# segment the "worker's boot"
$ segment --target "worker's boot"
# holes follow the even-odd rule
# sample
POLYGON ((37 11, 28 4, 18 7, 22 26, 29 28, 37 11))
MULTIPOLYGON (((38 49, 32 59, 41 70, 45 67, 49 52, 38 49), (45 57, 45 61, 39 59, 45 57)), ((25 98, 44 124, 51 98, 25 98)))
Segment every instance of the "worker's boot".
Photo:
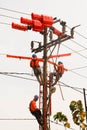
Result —
POLYGON ((43 119, 41 118, 39 118, 37 119, 39 124, 42 126, 43 126, 43 119))

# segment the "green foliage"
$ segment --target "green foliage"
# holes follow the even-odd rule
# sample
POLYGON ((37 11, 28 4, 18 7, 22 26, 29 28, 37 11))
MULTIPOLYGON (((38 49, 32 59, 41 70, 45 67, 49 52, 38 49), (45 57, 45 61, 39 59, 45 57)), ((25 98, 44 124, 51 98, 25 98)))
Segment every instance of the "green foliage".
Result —
POLYGON ((75 124, 81 126, 79 127, 83 129, 81 130, 83 130, 87 127, 85 123, 84 122, 86 116, 86 112, 84 112, 83 104, 82 104, 81 100, 77 100, 79 101, 71 101, 70 106, 69 107, 72 113, 73 121, 75 124))
MULTIPOLYGON (((86 117, 86 112, 84 110, 83 105, 81 100, 77 100, 79 101, 71 101, 69 107, 71 111, 72 115, 73 122, 77 125, 83 130, 85 130, 87 127, 87 126, 84 122, 86 117)), ((64 127, 70 128, 70 122, 69 124, 68 119, 66 115, 65 116, 62 112, 58 112, 53 116, 54 120, 55 120, 63 123, 64 127)))
POLYGON ((58 112, 53 116, 54 120, 56 120, 60 122, 63 122, 64 126, 68 128, 70 128, 70 123, 68 123, 68 119, 67 119, 66 115, 62 114, 62 112, 58 112))

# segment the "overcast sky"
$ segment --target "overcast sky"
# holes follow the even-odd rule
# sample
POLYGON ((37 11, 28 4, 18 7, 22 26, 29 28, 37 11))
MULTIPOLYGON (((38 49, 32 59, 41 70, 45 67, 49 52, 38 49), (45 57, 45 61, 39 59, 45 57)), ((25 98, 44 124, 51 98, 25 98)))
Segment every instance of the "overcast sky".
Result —
MULTIPOLYGON (((27 56, 31 56, 32 54, 30 45, 32 40, 39 41, 43 42, 43 37, 40 33, 30 30, 25 32, 17 30, 11 28, 11 23, 14 22, 20 24, 20 17, 23 17, 31 19, 31 13, 42 14, 54 17, 61 20, 66 21, 67 26, 66 31, 66 35, 71 30, 68 30, 74 26, 81 25, 75 29, 74 39, 68 40, 66 42, 62 43, 59 50, 59 54, 66 53, 73 53, 68 57, 63 57, 59 58, 64 64, 65 68, 69 69, 69 71, 64 73, 63 77, 59 80, 69 86, 61 86, 62 91, 63 95, 63 99, 62 97, 60 89, 58 85, 56 85, 56 92, 52 96, 52 114, 51 118, 53 121, 53 116, 56 112, 61 111, 69 117, 69 121, 72 122, 72 117, 69 108, 70 101, 75 100, 82 100, 84 105, 83 88, 87 89, 87 18, 86 14, 87 10, 87 0, 31 0, 33 1, 25 0, 26 1, 17 0, 11 1, 13 0, 0 0, 0 127, 1 130, 19 130, 17 129, 26 130, 32 129, 34 130, 39 129, 36 120, 1 120, 4 119, 35 119, 28 110, 28 106, 29 102, 35 94, 39 94, 39 84, 36 80, 35 76, 32 76, 33 72, 29 65, 29 60, 23 60, 8 58, 6 56, 7 54, 16 55, 27 56), (23 74, 19 75, 15 75, 16 77, 10 76, 5 74, 1 72, 6 72, 25 73, 29 73, 30 75, 23 74), (81 91, 79 92, 75 90, 81 91)), ((64 129, 64 127, 51 123, 51 129, 62 130, 64 129)), ((59 23, 56 23, 55 25, 57 29, 61 28, 59 23)), ((71 127, 75 129, 80 129, 77 127, 71 123, 71 127)), ((37 53, 38 57, 42 57, 43 52, 37 53)), ((57 54, 56 50, 53 54, 57 54)))

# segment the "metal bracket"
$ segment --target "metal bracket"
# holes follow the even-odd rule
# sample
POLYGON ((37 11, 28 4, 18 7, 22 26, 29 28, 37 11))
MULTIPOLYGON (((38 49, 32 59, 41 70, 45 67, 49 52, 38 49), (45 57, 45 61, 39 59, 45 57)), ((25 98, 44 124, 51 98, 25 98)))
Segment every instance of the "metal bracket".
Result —
POLYGON ((71 28, 71 38, 74 38, 74 29, 79 26, 81 25, 76 25, 78 26, 75 26, 71 28))
POLYGON ((31 41, 31 47, 32 53, 34 49, 42 47, 41 46, 41 42, 35 41, 31 41), (38 44, 36 48, 35 47, 36 44, 38 44))

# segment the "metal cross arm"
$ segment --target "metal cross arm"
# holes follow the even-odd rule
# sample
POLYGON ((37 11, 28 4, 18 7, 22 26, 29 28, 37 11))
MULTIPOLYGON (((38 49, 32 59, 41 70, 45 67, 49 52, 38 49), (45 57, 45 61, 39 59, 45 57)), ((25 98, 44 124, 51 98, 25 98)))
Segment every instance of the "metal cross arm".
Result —
MULTIPOLYGON (((57 38, 57 39, 52 41, 48 43, 47 44, 47 48, 49 48, 57 44, 59 44, 71 38, 72 37, 68 35, 64 35, 66 36, 62 38, 57 38)), ((44 45, 43 45, 38 48, 33 49, 35 48, 33 48, 32 52, 36 52, 34 53, 40 52, 44 50, 44 45)))

